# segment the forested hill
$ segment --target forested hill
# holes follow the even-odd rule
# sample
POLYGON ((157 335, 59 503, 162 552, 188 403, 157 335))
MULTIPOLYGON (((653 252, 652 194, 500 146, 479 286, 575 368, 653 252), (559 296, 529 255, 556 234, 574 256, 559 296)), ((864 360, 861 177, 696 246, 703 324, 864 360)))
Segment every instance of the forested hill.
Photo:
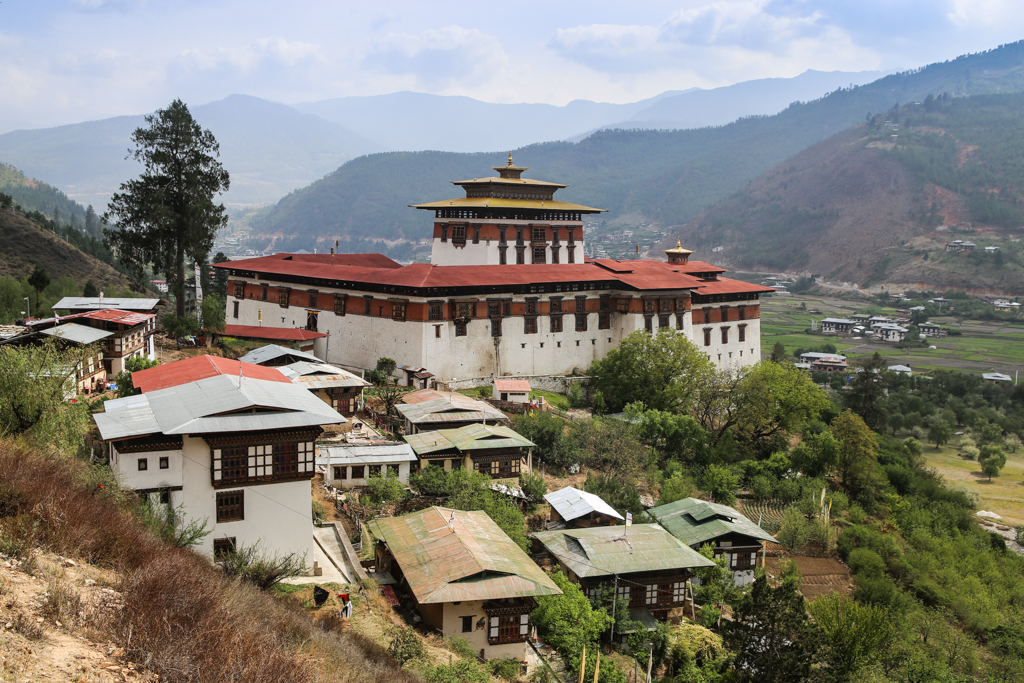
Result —
POLYGON ((88 209, 70 198, 62 191, 46 183, 30 178, 13 166, 0 162, 0 192, 9 196, 26 211, 37 211, 50 217, 60 219, 79 229, 89 228, 89 233, 96 237, 100 236, 99 223, 95 216, 87 217, 88 209))
POLYGON ((922 104, 902 106, 872 117, 871 121, 813 146, 778 165, 748 185, 702 213, 664 244, 677 240, 729 267, 750 270, 816 273, 832 281, 901 287, 921 283, 937 289, 957 288, 996 293, 1024 294, 1024 254, 1017 239, 1024 225, 1024 94, 1010 94, 949 98, 926 98, 922 104), (947 252, 944 244, 958 238, 979 245, 969 254, 947 252), (984 246, 998 246, 999 254, 985 254, 984 246))
MULTIPOLYGON (((680 225, 778 163, 809 146, 865 120, 865 113, 887 112, 895 103, 924 100, 928 94, 964 95, 1024 91, 1024 45, 1024 41, 889 76, 865 85, 836 91, 814 102, 796 103, 774 116, 744 118, 726 126, 677 131, 621 130, 599 132, 577 143, 541 143, 513 151, 517 163, 532 166, 527 176, 572 184, 558 193, 561 199, 609 209, 605 221, 644 219, 664 226, 680 225)), ((504 161, 495 153, 465 154, 422 152, 377 154, 355 159, 311 186, 291 193, 255 225, 257 235, 282 236, 277 248, 313 248, 318 242, 349 237, 418 238, 427 236, 431 217, 407 208, 408 204, 460 195, 448 181, 491 174, 489 167, 504 161)))

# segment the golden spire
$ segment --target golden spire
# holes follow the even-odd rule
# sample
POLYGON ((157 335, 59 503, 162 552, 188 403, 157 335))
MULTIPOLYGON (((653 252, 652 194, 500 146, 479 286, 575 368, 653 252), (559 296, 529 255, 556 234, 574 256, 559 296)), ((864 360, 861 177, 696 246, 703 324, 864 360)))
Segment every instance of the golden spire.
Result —
POLYGON ((510 151, 508 154, 508 162, 507 166, 512 167, 513 165, 513 159, 512 154, 510 151))
POLYGON ((694 251, 682 248, 680 239, 677 239, 677 244, 675 248, 667 249, 662 251, 668 256, 669 263, 687 263, 689 257, 694 251))

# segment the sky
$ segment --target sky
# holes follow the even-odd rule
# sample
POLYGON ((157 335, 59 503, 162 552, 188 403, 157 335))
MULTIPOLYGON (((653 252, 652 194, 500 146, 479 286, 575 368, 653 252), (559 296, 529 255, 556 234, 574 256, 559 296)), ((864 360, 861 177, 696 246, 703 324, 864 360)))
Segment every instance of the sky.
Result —
POLYGON ((490 102, 539 102, 562 105, 576 99, 624 103, 691 87, 711 88, 758 78, 795 76, 807 69, 853 71, 907 69, 1024 39, 1024 14, 1018 0, 520 0, 516 2, 435 0, 317 1, 215 0, 1 0, 0 5, 0 133, 154 111, 177 97, 194 106, 239 93, 290 103, 409 90, 444 95, 463 95, 490 102))

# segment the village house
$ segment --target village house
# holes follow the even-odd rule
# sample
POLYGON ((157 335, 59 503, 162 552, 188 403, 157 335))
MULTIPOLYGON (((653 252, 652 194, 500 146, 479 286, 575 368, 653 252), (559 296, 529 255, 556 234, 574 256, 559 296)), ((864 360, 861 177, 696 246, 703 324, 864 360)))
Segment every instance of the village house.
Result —
POLYGON ((820 352, 806 352, 801 354, 800 358, 807 366, 811 371, 820 372, 845 372, 848 368, 847 358, 843 355, 820 352))
POLYGON ((472 424, 507 424, 508 418, 500 410, 483 401, 479 401, 456 392, 439 392, 435 390, 425 389, 405 395, 395 408, 405 422, 405 435, 442 429, 452 429, 472 424))
POLYGON ((643 260, 584 259, 583 218, 603 210, 553 199, 555 192, 566 185, 523 178, 525 168, 508 165, 495 168, 499 176, 457 181, 467 196, 415 205, 434 214, 431 262, 402 265, 380 254, 282 254, 215 264, 229 273, 227 316, 231 324, 305 329, 331 335, 318 341, 314 353, 328 362, 347 368, 371 369, 383 355, 413 372, 399 378, 426 384, 425 372, 438 380, 565 374, 603 357, 633 331, 667 328, 684 332, 716 366, 740 368, 760 361, 760 297, 773 289, 724 277, 722 268, 690 259, 692 252, 679 246, 664 250, 667 261, 643 260))
POLYGON ((209 356, 173 362, 133 374, 133 382, 143 393, 105 402, 105 412, 92 415, 109 453, 110 466, 129 487, 172 510, 181 510, 185 522, 205 522, 212 533, 200 541, 197 550, 210 557, 259 543, 264 553, 283 555, 294 553, 312 565, 314 545, 310 504, 310 482, 314 475, 315 442, 324 425, 344 423, 346 419, 305 389, 293 384, 277 370, 209 356))
MULTIPOLYGON (((325 358, 328 350, 329 338, 325 333, 300 328, 272 327, 273 326, 227 324, 223 335, 247 341, 288 343, 297 345, 301 351, 325 358)), ((264 314, 262 309, 257 309, 257 320, 261 321, 264 314)))
POLYGON ((418 463, 417 456, 409 445, 403 442, 370 441, 365 443, 354 443, 323 445, 319 446, 316 461, 318 468, 323 470, 325 484, 341 489, 366 486, 370 477, 375 475, 396 477, 403 485, 408 485, 410 472, 418 463))
POLYGON ((850 334, 855 324, 853 320, 841 318, 826 318, 821 321, 821 332, 824 334, 850 334))
POLYGON ((443 467, 445 471, 464 468, 487 474, 492 478, 515 486, 519 486, 519 476, 522 471, 532 472, 532 450, 536 445, 507 426, 476 424, 470 424, 460 428, 439 430, 406 435, 405 439, 419 459, 421 469, 430 466, 443 467))
POLYGON ((539 545, 554 557, 564 574, 572 581, 578 584, 588 597, 595 598, 601 586, 613 586, 619 606, 629 608, 631 617, 636 621, 666 620, 670 610, 682 606, 686 598, 686 584, 695 568, 713 566, 713 562, 693 550, 656 524, 604 526, 534 532, 535 548, 539 545))
POLYGON ((559 528, 584 528, 594 526, 612 526, 624 520, 623 516, 616 511, 597 495, 571 487, 565 487, 556 491, 545 494, 544 498, 550 505, 547 524, 547 530, 559 528))
POLYGON ((772 536, 732 507, 691 498, 686 498, 675 502, 649 509, 648 513, 671 534, 694 550, 699 550, 704 544, 712 544, 716 557, 724 557, 737 585, 746 585, 753 582, 757 553, 761 551, 764 543, 778 542, 772 536))
POLYGON ((396 580, 398 592, 408 591, 416 609, 426 624, 447 636, 465 639, 483 660, 509 658, 522 662, 526 660, 530 627, 530 614, 537 606, 536 597, 562 594, 554 582, 482 511, 467 512, 438 507, 432 507, 399 517, 374 519, 365 525, 376 540, 375 565, 378 573, 388 573, 396 580))
POLYGON ((983 380, 987 382, 997 383, 1004 382, 1012 382, 1013 378, 1009 375, 1004 373, 991 372, 989 373, 982 373, 983 380))
POLYGON ((60 347, 77 349, 82 353, 73 368, 66 368, 69 374, 68 383, 65 389, 65 400, 72 400, 75 396, 105 390, 108 380, 104 358, 104 343, 113 333, 75 322, 66 322, 59 324, 53 318, 45 320, 33 322, 20 333, 0 340, 0 345, 22 346, 42 344, 49 340, 55 340, 60 347))
POLYGON ((971 242, 958 239, 950 242, 945 245, 945 250, 948 251, 962 253, 968 253, 973 251, 977 244, 971 242))
POLYGON ((531 390, 531 386, 528 380, 522 379, 516 379, 496 378, 493 383, 492 399, 500 401, 514 403, 528 403, 531 390))
POLYGON ((898 343, 904 341, 908 330, 898 325, 890 323, 883 323, 877 322, 872 325, 874 336, 883 341, 898 343))
POLYGON ((887 367, 887 370, 899 374, 912 375, 912 369, 910 366, 902 365, 893 365, 887 367))
POLYGON ((1000 248, 997 246, 986 246, 985 249, 986 254, 994 254, 1000 251, 1000 248))
POLYGON ((947 330, 941 327, 938 323, 926 322, 918 325, 919 334, 923 337, 930 337, 939 338, 947 336, 947 330))

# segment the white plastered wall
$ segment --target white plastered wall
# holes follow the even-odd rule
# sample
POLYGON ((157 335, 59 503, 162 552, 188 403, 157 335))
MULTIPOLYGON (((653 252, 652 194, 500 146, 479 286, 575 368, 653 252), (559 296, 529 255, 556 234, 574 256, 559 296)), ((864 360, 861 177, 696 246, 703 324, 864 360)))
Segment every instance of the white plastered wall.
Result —
POLYGON ((446 635, 463 638, 468 641, 478 655, 483 648, 485 659, 513 658, 521 661, 526 659, 526 642, 488 645, 488 637, 489 619, 484 612, 481 601, 464 601, 457 604, 448 602, 443 605, 442 629, 446 635), (462 616, 472 616, 474 625, 471 633, 462 633, 462 616), (477 624, 481 618, 485 620, 483 628, 478 629, 477 624))

